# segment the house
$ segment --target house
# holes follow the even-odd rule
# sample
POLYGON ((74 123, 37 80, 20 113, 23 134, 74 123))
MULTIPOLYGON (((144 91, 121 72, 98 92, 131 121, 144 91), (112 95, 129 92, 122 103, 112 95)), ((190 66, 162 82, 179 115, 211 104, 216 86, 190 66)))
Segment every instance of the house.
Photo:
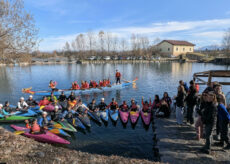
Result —
POLYGON ((173 40, 165 40, 161 41, 158 45, 157 43, 157 48, 160 52, 161 54, 169 56, 174 55, 172 56, 177 56, 183 54, 190 53, 194 52, 194 46, 196 45, 186 41, 173 40))

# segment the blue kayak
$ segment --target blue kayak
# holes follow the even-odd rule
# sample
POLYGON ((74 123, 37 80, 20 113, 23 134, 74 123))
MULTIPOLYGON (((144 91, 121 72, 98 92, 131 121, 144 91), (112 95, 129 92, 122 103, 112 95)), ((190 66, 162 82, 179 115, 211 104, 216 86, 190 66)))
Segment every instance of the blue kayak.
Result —
POLYGON ((85 130, 86 128, 83 123, 82 123, 78 117, 76 117, 72 120, 68 120, 68 122, 72 124, 74 127, 79 128, 85 130))
POLYGON ((94 120, 100 123, 102 123, 100 116, 100 112, 94 112, 88 111, 88 115, 94 120))
POLYGON ((105 111, 100 111, 100 116, 103 121, 108 122, 109 116, 109 112, 107 108, 105 111))
MULTIPOLYGON (((63 91, 65 95, 70 95, 71 92, 74 92, 75 95, 81 95, 95 93, 101 93, 105 91, 120 90, 132 85, 138 79, 136 78, 135 80, 128 82, 124 82, 120 84, 117 85, 115 84, 110 87, 93 88, 81 90, 73 90, 69 89, 63 90, 54 91, 53 94, 56 96, 62 95, 61 94, 63 91)), ((39 96, 48 96, 50 95, 52 91, 31 91, 31 88, 25 88, 21 90, 23 91, 21 92, 25 93, 32 94, 39 96)))
POLYGON ((19 116, 30 117, 38 115, 37 114, 37 113, 30 109, 29 108, 27 112, 19 112, 21 111, 17 112, 16 113, 15 115, 19 116))
POLYGON ((110 110, 109 108, 109 113, 112 120, 112 121, 116 122, 118 118, 119 112, 118 110, 110 110))
POLYGON ((84 116, 78 116, 77 119, 78 117, 80 121, 87 127, 91 127, 91 125, 89 117, 86 115, 82 115, 84 116))

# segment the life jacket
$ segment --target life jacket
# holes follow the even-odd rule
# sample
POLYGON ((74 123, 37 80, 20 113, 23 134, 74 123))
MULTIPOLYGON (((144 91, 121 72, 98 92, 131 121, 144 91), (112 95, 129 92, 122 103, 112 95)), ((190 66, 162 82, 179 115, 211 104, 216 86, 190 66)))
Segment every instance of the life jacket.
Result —
POLYGON ((128 105, 127 104, 123 104, 120 106, 122 110, 128 110, 128 105))
POLYGON ((198 84, 195 84, 196 89, 199 94, 199 88, 200 88, 198 84))
POLYGON ((33 124, 31 128, 32 132, 40 132, 40 126, 36 123, 37 124, 33 124))
POLYGON ((68 102, 68 103, 71 107, 72 108, 76 105, 77 101, 75 100, 71 101, 68 102))
POLYGON ((110 85, 110 80, 106 80, 106 84, 109 85, 110 85))
POLYGON ((79 85, 74 83, 72 85, 72 89, 75 90, 76 90, 80 89, 79 85))
POLYGON ((85 89, 86 87, 85 83, 82 83, 81 86, 82 89, 85 89))
POLYGON ((50 88, 55 89, 56 85, 56 82, 52 82, 49 84, 50 88))
POLYGON ((102 80, 99 84, 100 87, 103 87, 103 83, 102 80))
POLYGON ((31 127, 27 122, 26 127, 26 128, 30 129, 31 127))
POLYGON ((45 106, 49 104, 50 103, 49 100, 42 100, 39 102, 39 106, 45 106))
POLYGON ((143 106, 143 110, 144 112, 148 112, 150 109, 150 105, 148 104, 144 104, 143 106))
POLYGON ((94 80, 93 82, 92 85, 93 83, 93 88, 96 88, 97 86, 97 84, 94 80))
POLYGON ((116 77, 121 77, 121 73, 120 72, 116 72, 116 77))
POLYGON ((110 105, 110 109, 113 110, 117 109, 117 102, 113 102, 115 103, 111 102, 110 105))
POLYGON ((107 86, 107 82, 105 81, 103 81, 103 87, 106 87, 107 86))
POLYGON ((85 89, 89 89, 89 83, 86 82, 85 85, 85 89))

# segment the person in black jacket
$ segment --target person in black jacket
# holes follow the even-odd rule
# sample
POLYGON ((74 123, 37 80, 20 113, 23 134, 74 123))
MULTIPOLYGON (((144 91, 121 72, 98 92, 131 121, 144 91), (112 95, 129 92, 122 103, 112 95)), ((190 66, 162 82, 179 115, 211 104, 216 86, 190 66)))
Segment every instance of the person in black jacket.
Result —
POLYGON ((178 124, 181 125, 183 124, 183 118, 184 108, 183 110, 184 106, 184 102, 186 94, 185 91, 184 87, 181 85, 178 87, 178 93, 176 99, 175 97, 176 103, 176 119, 178 124))
POLYGON ((190 81, 190 85, 189 89, 188 94, 185 100, 187 104, 187 122, 190 122, 191 126, 194 122, 193 113, 195 106, 197 103, 197 92, 194 81, 192 81, 194 80, 190 81))
POLYGON ((202 113, 201 118, 202 121, 205 126, 205 138, 206 140, 205 145, 202 149, 203 152, 208 154, 210 153, 211 145, 211 138, 212 132, 216 122, 217 108, 217 102, 215 93, 212 91, 210 92, 208 92, 205 100, 206 100, 205 106, 202 113))

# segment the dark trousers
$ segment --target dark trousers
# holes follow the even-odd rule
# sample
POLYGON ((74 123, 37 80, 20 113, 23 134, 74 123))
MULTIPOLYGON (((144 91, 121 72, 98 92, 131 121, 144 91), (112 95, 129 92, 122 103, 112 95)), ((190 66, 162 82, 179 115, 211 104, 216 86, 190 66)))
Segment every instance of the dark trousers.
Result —
POLYGON ((193 113, 195 105, 188 105, 187 108, 187 122, 191 122, 189 123, 192 124, 194 123, 193 113))
POLYGON ((217 116, 216 129, 216 135, 219 135, 220 133, 220 127, 221 123, 219 122, 219 118, 217 116))
POLYGON ((120 77, 116 77, 116 84, 120 83, 120 77))
POLYGON ((205 124, 205 138, 206 140, 204 148, 206 149, 210 149, 211 147, 211 137, 213 129, 213 125, 211 124, 205 124))
POLYGON ((229 121, 227 120, 219 120, 219 122, 221 126, 218 127, 220 127, 221 141, 222 142, 227 142, 225 143, 229 144, 228 131, 228 127, 229 121))

